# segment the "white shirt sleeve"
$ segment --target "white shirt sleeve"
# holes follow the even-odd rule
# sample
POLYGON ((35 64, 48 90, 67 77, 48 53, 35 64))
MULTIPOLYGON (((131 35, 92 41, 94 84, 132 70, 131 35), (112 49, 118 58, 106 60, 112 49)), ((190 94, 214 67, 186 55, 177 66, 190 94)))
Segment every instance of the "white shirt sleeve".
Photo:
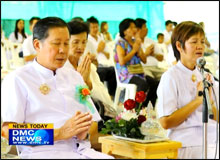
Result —
POLYGON ((113 106, 113 101, 112 101, 107 89, 104 85, 100 80, 99 76, 96 70, 96 66, 93 64, 91 64, 91 68, 90 77, 93 87, 92 91, 91 92, 92 97, 101 101, 105 103, 106 104, 110 104, 108 105, 113 106))
POLYGON ((97 52, 96 48, 91 41, 91 40, 88 39, 88 41, 86 45, 86 47, 84 53, 85 54, 87 54, 89 51, 91 54, 95 54, 97 57, 97 52))
POLYGON ((9 40, 12 42, 16 42, 15 35, 15 33, 13 31, 9 36, 9 40))
POLYGON ((34 54, 36 54, 36 50, 35 50, 32 42, 33 36, 29 36, 29 37, 25 39, 22 45, 23 51, 23 56, 28 56, 34 54))
POLYGON ((2 83, 1 94, 2 92, 1 97, 2 117, 2 121, 5 122, 12 122, 23 123, 25 119, 25 108, 27 101, 26 102, 27 97, 27 93, 24 86, 23 85, 20 81, 19 78, 17 78, 15 74, 11 73, 5 77, 2 83))
POLYGON ((154 43, 154 53, 157 54, 162 54, 163 56, 163 51, 162 53, 157 43, 154 43))
POLYGON ((162 76, 157 90, 158 102, 158 107, 157 109, 159 118, 165 116, 171 115, 173 112, 177 110, 178 103, 177 102, 177 89, 174 77, 170 74, 168 73, 170 72, 165 72, 162 76))
MULTIPOLYGON (((74 78, 70 81, 76 80, 74 81, 77 81, 77 85, 86 85, 83 79, 83 78, 80 73, 72 69, 69 68, 67 69, 73 73, 69 73, 73 75, 72 78, 74 78)), ((86 99, 88 100, 94 109, 95 112, 93 114, 91 113, 93 118, 91 119, 94 121, 100 121, 101 119, 101 118, 93 102, 91 98, 86 99)))

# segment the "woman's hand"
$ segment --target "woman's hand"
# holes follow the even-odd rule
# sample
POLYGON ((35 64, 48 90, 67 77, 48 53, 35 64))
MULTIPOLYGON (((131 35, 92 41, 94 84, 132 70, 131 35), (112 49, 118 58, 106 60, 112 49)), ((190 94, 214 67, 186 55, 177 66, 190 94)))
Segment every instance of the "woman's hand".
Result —
POLYGON ((79 138, 84 138, 84 134, 87 134, 92 122, 92 115, 91 115, 88 113, 82 113, 79 111, 77 111, 75 115, 73 117, 66 121, 64 125, 59 129, 57 134, 55 133, 54 141, 55 140, 63 140, 71 138, 74 136, 79 136, 79 138))
POLYGON ((86 82, 90 81, 89 78, 91 70, 91 65, 90 54, 87 54, 84 58, 80 64, 77 68, 77 70, 82 76, 85 82, 86 82))
POLYGON ((134 43, 132 47, 132 49, 136 52, 138 52, 141 46, 141 39, 139 38, 137 38, 134 43))
MULTIPOLYGON (((212 82, 211 75, 208 73, 206 75, 206 80, 211 86, 212 82)), ((212 94, 211 93, 212 89, 210 85, 209 90, 209 96, 211 100, 212 98, 212 94)))
POLYGON ((197 93, 196 98, 199 102, 200 103, 202 104, 203 102, 203 95, 201 95, 199 96, 200 91, 202 94, 203 92, 203 82, 201 81, 200 80, 197 84, 197 93))

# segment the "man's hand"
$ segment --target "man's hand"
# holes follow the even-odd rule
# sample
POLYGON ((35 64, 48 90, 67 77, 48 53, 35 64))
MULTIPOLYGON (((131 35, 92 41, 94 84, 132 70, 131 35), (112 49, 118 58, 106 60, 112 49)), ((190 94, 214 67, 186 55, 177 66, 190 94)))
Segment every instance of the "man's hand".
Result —
POLYGON ((155 54, 155 58, 159 61, 163 61, 163 55, 161 54, 155 54))
POLYGON ((151 45, 147 47, 145 53, 147 56, 155 54, 154 53, 154 44, 151 44, 151 45))
POLYGON ((100 41, 99 45, 98 43, 97 53, 105 51, 104 50, 105 46, 105 42, 104 41, 100 41))
POLYGON ((110 58, 110 54, 108 52, 104 52, 103 50, 103 53, 106 57, 108 60, 110 58))
POLYGON ((141 46, 141 39, 139 38, 137 38, 134 43, 132 47, 132 49, 136 52, 138 52, 141 46))
POLYGON ((84 134, 87 134, 92 122, 92 115, 91 115, 88 113, 82 113, 79 111, 77 111, 75 115, 73 117, 66 121, 64 125, 59 129, 58 128, 58 132, 55 132, 54 137, 55 135, 54 140, 63 140, 71 138, 74 136, 79 136, 79 138, 84 138, 84 134))
POLYGON ((37 55, 38 54, 32 54, 28 56, 24 56, 24 61, 27 62, 35 60, 34 59, 37 55))

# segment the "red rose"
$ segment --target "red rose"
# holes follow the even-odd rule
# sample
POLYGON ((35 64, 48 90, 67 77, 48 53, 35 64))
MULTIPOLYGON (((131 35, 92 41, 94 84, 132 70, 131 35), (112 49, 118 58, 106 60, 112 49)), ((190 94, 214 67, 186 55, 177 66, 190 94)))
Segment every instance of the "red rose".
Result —
POLYGON ((136 102, 134 100, 130 99, 129 99, 124 102, 124 106, 127 110, 131 110, 136 107, 136 102))
POLYGON ((141 123, 145 121, 146 119, 146 117, 142 115, 139 115, 138 118, 138 124, 141 125, 141 123))
POLYGON ((141 103, 145 101, 146 95, 144 91, 139 91, 138 93, 137 91, 135 98, 136 102, 141 103))

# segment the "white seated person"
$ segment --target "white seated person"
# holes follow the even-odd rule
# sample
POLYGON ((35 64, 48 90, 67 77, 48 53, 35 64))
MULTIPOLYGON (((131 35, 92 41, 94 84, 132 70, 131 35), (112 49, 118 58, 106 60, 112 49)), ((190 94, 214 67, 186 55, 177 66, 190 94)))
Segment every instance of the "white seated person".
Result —
MULTIPOLYGON (((181 142, 183 147, 178 150, 178 159, 202 159, 203 137, 203 99, 204 101, 203 92, 203 77, 198 66, 196 66, 197 59, 204 56, 205 44, 205 33, 201 26, 194 22, 190 21, 185 21, 178 24, 174 29, 171 40, 173 49, 177 60, 177 64, 168 69, 162 76, 157 90, 158 100, 158 104, 157 109, 160 122, 163 128, 167 129, 168 137, 172 140, 181 142)), ((216 106, 219 106, 219 82, 214 80, 213 76, 205 72, 205 80, 213 84, 213 88, 208 87, 211 105, 211 109, 214 115, 213 119, 208 118, 207 127, 207 159, 214 159, 216 142, 219 132, 216 131, 219 120, 219 116, 217 120, 218 113, 216 106)), ((217 148, 217 159, 220 159, 218 154, 219 150, 217 148)))
MULTIPOLYGON (((14 33, 13 31, 9 36, 9 41, 13 43, 14 48, 17 50, 19 45, 22 45, 23 41, 28 37, 28 35, 26 32, 25 34, 24 21, 23 19, 18 19, 19 20, 16 20, 14 33)), ((22 53, 22 48, 23 47, 19 48, 18 53, 20 57, 20 53, 22 53)), ((12 54, 10 50, 8 54, 9 55, 9 59, 13 58, 12 57, 12 54)))
MULTIPOLYGON (((82 22, 74 21, 72 21, 68 23, 68 24, 71 37, 70 38, 69 57, 64 66, 64 67, 68 67, 77 71, 81 74, 84 80, 90 88, 91 90, 91 94, 92 98, 97 99, 104 103, 104 104, 107 108, 108 106, 113 109, 113 101, 112 101, 107 89, 104 85, 100 80, 98 73, 96 72, 97 68, 94 63, 90 63, 94 60, 92 54, 84 52, 87 44, 87 39, 89 31, 89 29, 86 23, 82 22)), ((114 114, 113 112, 111 115, 114 114)))
POLYGON ((98 21, 95 17, 91 17, 87 19, 87 21, 89 24, 90 33, 89 33, 88 37, 88 41, 89 45, 88 45, 86 50, 90 50, 94 52, 90 52, 90 53, 94 53, 95 50, 95 52, 99 65, 108 66, 109 66, 108 60, 109 60, 110 55, 108 50, 109 50, 104 39, 103 34, 99 33, 99 26, 98 21))
POLYGON ((176 64, 176 60, 174 54, 171 43, 171 38, 173 27, 173 22, 171 20, 167 20, 165 23, 165 28, 166 28, 164 32, 163 31, 164 37, 164 41, 167 47, 168 54, 167 55, 167 59, 169 66, 175 65, 176 64))
POLYGON ((161 51, 155 41, 147 37, 148 29, 146 25, 146 20, 141 18, 137 18, 135 21, 135 24, 137 28, 137 33, 141 39, 142 40, 141 47, 144 53, 146 54, 147 58, 147 63, 145 63, 145 64, 141 62, 142 66, 144 67, 144 71, 145 75, 147 75, 159 81, 161 76, 164 72, 165 70, 161 68, 158 67, 158 62, 163 60, 164 55, 161 52, 161 51))
MULTIPOLYGON (((26 63, 32 62, 36 56, 36 51, 33 45, 33 35, 31 35, 27 37, 24 41, 22 45, 23 50, 23 54, 24 60, 26 63)), ((29 26, 30 24, 29 28, 32 33, 33 31, 33 29, 35 25, 40 19, 39 17, 32 17, 29 21, 29 26)))
POLYGON ((28 36, 29 35, 25 33, 24 24, 24 20, 20 19, 19 19, 17 20, 16 20, 14 33, 13 31, 9 36, 9 40, 14 43, 20 43, 22 44, 25 38, 26 39, 28 36))
POLYGON ((90 52, 91 54, 95 54, 98 62, 97 72, 102 82, 107 81, 107 86, 109 94, 113 97, 112 98, 114 97, 116 89, 116 80, 115 71, 112 63, 110 59, 110 55, 108 51, 109 50, 107 45, 106 44, 102 35, 103 34, 99 34, 99 27, 98 20, 94 17, 93 16, 87 19, 87 24, 88 22, 90 32, 88 36, 88 42, 85 51, 86 53, 90 52))
POLYGON ((162 33, 158 33, 157 36, 157 43, 156 43, 160 51, 160 54, 161 52, 164 56, 164 61, 166 61, 167 57, 167 51, 168 53, 166 45, 164 42, 164 34, 162 33))
POLYGON ((88 96, 87 106, 80 102, 76 95, 78 92, 77 88, 85 84, 81 75, 74 70, 63 67, 68 57, 70 34, 66 22, 59 18, 55 17, 48 17, 38 21, 34 28, 33 35, 34 42, 33 43, 37 52, 37 56, 32 63, 30 63, 14 71, 7 75, 2 83, 2 119, 3 123, 2 130, 4 136, 8 138, 8 124, 13 123, 54 123, 54 145, 45 145, 33 146, 21 145, 17 146, 20 153, 20 158, 32 159, 33 158, 44 159, 48 158, 53 159, 59 158, 63 159, 67 158, 88 159, 93 158, 97 159, 102 158, 114 158, 96 151, 90 147, 91 145, 87 138, 92 122, 93 121, 98 121, 101 119, 91 99, 88 96))

